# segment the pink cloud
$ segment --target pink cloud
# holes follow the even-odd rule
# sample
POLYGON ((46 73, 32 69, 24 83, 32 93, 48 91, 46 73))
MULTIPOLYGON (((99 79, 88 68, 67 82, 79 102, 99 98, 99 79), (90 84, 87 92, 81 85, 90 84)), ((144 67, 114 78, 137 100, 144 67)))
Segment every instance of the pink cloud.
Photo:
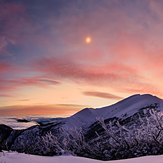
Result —
POLYGON ((66 78, 76 80, 82 80, 88 82, 97 83, 101 80, 101 83, 105 83, 109 81, 111 82, 122 81, 130 81, 129 77, 136 80, 136 78, 140 76, 138 75, 137 74, 137 69, 132 68, 119 63, 112 63, 104 65, 91 66, 82 64, 78 64, 66 58, 62 59, 56 58, 52 57, 54 58, 44 58, 37 60, 33 63, 33 68, 36 71, 45 73, 45 76, 52 75, 52 77, 66 79, 66 78))
POLYGON ((54 79, 59 79, 64 82, 68 79, 74 82, 93 85, 106 86, 114 88, 116 91, 132 93, 151 93, 161 95, 161 90, 158 90, 156 86, 148 81, 146 77, 146 76, 139 75, 139 67, 137 66, 128 66, 122 63, 118 62, 113 62, 99 65, 95 65, 81 64, 83 63, 78 64, 74 61, 67 58, 62 59, 60 58, 56 58, 52 57, 54 58, 41 58, 35 61, 32 65, 33 65, 33 69, 37 72, 42 72, 45 76, 49 77, 49 76, 54 79))
POLYGON ((101 98, 114 99, 118 100, 122 99, 122 97, 114 95, 114 94, 107 93, 103 92, 91 91, 86 91, 88 92, 83 92, 84 95, 89 96, 100 97, 101 98))
POLYGON ((13 96, 6 94, 0 94, 0 97, 13 97, 13 96))
POLYGON ((163 96, 162 90, 158 89, 159 88, 154 85, 145 83, 134 83, 130 85, 126 85, 122 87, 116 89, 120 92, 129 93, 133 94, 138 93, 142 92, 140 93, 151 94, 158 96, 163 96))
POLYGON ((20 88, 20 87, 33 86, 48 88, 51 86, 49 85, 56 85, 61 84, 60 82, 49 79, 34 77, 36 78, 26 78, 20 77, 22 78, 18 78, 4 79, 0 79, 0 89, 4 92, 14 91, 20 88))

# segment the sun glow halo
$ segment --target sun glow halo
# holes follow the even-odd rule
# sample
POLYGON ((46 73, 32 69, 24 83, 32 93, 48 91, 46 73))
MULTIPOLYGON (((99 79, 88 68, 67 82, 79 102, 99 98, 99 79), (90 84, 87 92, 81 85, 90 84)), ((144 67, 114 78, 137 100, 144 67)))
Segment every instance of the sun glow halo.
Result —
POLYGON ((87 43, 90 43, 91 41, 90 37, 87 37, 86 40, 87 43))

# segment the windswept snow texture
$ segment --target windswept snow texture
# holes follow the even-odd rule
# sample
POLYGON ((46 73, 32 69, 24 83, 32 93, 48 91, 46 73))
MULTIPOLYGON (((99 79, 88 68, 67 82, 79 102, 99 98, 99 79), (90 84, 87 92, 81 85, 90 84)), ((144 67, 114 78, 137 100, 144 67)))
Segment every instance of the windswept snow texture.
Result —
POLYGON ((79 157, 71 156, 56 156, 52 157, 40 156, 30 155, 21 153, 11 152, 1 152, 0 155, 0 163, 103 163, 101 162, 106 163, 162 163, 163 161, 163 155, 155 156, 147 156, 138 158, 128 159, 112 161, 102 161, 91 159, 79 157))

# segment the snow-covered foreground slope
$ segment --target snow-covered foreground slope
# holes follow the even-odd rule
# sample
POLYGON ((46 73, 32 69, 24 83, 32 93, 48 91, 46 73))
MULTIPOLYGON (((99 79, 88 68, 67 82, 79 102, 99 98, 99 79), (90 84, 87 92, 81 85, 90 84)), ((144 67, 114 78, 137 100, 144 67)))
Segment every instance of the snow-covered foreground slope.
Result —
POLYGON ((103 163, 101 162, 106 163, 163 163, 163 155, 155 156, 147 156, 138 158, 128 159, 121 160, 109 161, 102 161, 85 158, 72 156, 59 156, 51 157, 43 156, 39 156, 24 154, 13 152, 1 152, 0 155, 0 163, 103 163))

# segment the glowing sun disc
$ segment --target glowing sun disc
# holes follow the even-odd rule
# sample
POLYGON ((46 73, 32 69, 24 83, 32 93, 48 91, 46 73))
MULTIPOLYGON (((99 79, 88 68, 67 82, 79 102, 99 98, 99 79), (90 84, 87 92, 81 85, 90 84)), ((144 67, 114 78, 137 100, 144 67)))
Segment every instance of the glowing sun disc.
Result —
POLYGON ((86 38, 86 42, 89 43, 91 42, 91 40, 88 36, 88 38, 86 38))

